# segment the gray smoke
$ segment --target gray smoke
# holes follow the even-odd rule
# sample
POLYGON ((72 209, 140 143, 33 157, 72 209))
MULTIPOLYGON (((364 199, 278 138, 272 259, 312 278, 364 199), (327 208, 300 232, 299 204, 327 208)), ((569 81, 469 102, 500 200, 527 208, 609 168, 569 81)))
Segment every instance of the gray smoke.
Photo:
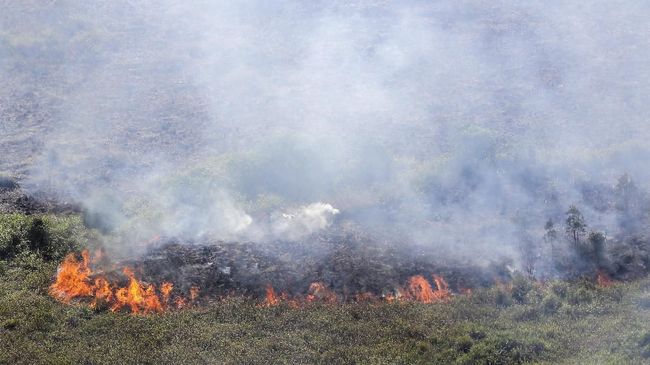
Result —
POLYGON ((592 228, 615 234, 621 223, 612 212, 585 201, 585 186, 615 186, 618 177, 628 171, 643 190, 649 186, 650 171, 642 167, 650 153, 646 142, 650 136, 647 119, 650 94, 649 5, 642 1, 571 3, 556 1, 525 3, 513 1, 295 1, 189 2, 165 0, 153 2, 4 2, 0 36, 2 95, 5 115, 14 115, 28 99, 32 125, 5 118, 2 130, 16 140, 36 140, 22 163, 2 162, 3 171, 24 173, 31 190, 52 192, 83 204, 97 224, 134 242, 160 234, 181 237, 213 236, 224 239, 299 239, 331 226, 351 223, 372 234, 403 240, 434 249, 443 257, 489 259, 519 256, 521 243, 542 241, 544 224, 550 217, 560 222, 569 204, 579 204, 592 228))

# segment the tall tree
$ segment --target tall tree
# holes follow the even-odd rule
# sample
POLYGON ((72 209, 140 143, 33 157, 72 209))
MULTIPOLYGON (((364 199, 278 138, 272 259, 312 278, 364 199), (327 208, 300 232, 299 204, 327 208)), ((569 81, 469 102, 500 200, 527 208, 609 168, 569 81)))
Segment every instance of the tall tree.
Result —
POLYGON ((586 232, 586 224, 584 218, 582 214, 576 206, 572 205, 566 213, 567 216, 566 221, 566 232, 570 237, 573 241, 576 248, 580 245, 580 239, 586 232))
POLYGON ((552 245, 557 239, 557 231, 555 227, 554 223, 552 219, 549 219, 544 226, 545 230, 544 240, 548 243, 552 245))

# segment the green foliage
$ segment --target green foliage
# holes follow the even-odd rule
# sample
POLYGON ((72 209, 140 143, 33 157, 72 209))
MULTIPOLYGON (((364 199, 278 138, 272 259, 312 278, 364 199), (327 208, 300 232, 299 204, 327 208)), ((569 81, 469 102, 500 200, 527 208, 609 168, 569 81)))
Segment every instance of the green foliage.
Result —
POLYGON ((586 304, 591 303, 593 299, 593 292, 584 287, 578 287, 577 289, 569 291, 567 295, 567 302, 573 305, 586 304))
POLYGON ((552 283, 550 287, 552 292, 560 298, 565 299, 569 290, 569 284, 565 282, 557 281, 556 281, 552 283))
POLYGON ((45 259, 58 261, 66 254, 82 247, 90 237, 90 233, 86 230, 79 216, 57 216, 51 215, 37 216, 18 214, 0 214, 0 259, 13 259, 25 253, 36 253, 45 259))
POLYGON ((559 309, 562 305, 560 298, 553 294, 550 294, 545 297, 544 298, 541 304, 541 307, 544 313, 544 314, 548 315, 555 314, 559 309))
POLYGON ((536 341, 514 339, 507 336, 496 336, 477 343, 468 354, 458 361, 459 364, 469 364, 520 364, 538 359, 542 354, 545 348, 543 343, 536 341))
POLYGON ((513 309, 512 316, 515 321, 534 321, 540 319, 541 312, 539 308, 534 306, 517 306, 513 309))
POLYGON ((589 235, 588 240, 591 246, 590 249, 593 262, 599 267, 604 263, 605 259, 605 248, 606 238, 604 234, 600 232, 591 232, 589 235))
POLYGON ((580 243, 580 237, 586 233, 586 224, 584 218, 582 214, 576 206, 572 205, 566 213, 567 217, 565 222, 566 226, 565 228, 566 232, 571 238, 576 246, 580 243))
POLYGON ((513 278, 512 285, 512 299, 517 303, 526 303, 527 299, 526 297, 533 288, 531 281, 521 275, 517 275, 513 278))

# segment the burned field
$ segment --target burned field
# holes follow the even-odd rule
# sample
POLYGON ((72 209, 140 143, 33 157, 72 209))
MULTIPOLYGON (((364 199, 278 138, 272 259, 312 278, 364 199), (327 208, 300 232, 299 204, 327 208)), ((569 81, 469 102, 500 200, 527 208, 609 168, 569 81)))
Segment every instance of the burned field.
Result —
POLYGON ((221 300, 228 297, 242 297, 269 307, 285 302, 295 307, 316 303, 339 304, 366 302, 374 303, 400 301, 412 301, 426 303, 445 302, 455 295, 468 295, 473 288, 487 287, 496 282, 508 281, 505 268, 501 273, 494 267, 489 270, 467 265, 442 266, 423 254, 407 257, 399 253, 396 247, 380 247, 351 236, 322 235, 309 242, 275 242, 266 244, 223 242, 181 243, 158 238, 140 259, 112 262, 100 247, 92 253, 86 250, 79 255, 69 254, 60 266, 56 281, 51 288, 51 295, 68 303, 74 299, 91 299, 93 307, 109 307, 113 312, 130 303, 131 312, 157 312, 221 300), (121 287, 135 291, 130 299, 116 300, 121 287), (147 298, 152 301, 147 305, 147 298))
POLYGON ((266 363, 271 356, 274 363, 454 363, 465 364, 514 363, 576 363, 595 362, 642 363, 648 359, 647 324, 650 317, 649 280, 631 277, 632 270, 610 271, 573 278, 538 280, 510 270, 506 263, 483 266, 442 262, 433 253, 414 250, 408 256, 389 243, 374 243, 357 234, 329 231, 302 242, 273 241, 265 244, 203 240, 185 241, 162 237, 150 241, 142 254, 119 259, 97 245, 88 245, 98 239, 97 232, 85 227, 80 214, 4 213, 0 221, 4 258, 0 267, 0 340, 16 344, 0 353, 0 362, 9 363, 226 363, 266 363), (71 278, 77 286, 56 286, 63 277, 71 278))
MULTIPOLYGON (((148 301, 147 288, 155 284, 155 293, 160 293, 160 311, 136 301, 111 310, 110 302, 101 302, 97 293, 84 293, 66 302, 52 295, 52 286, 61 273, 60 260, 45 259, 39 252, 26 249, 13 259, 2 261, 0 283, 0 340, 13 344, 0 352, 0 362, 7 363, 196 363, 267 363, 270 357, 273 363, 457 363, 461 364, 522 363, 586 363, 608 361, 616 363, 644 363, 649 353, 647 343, 650 302, 648 280, 599 282, 595 279, 538 282, 520 275, 508 275, 500 283, 476 281, 471 293, 461 290, 468 280, 489 277, 494 271, 448 270, 441 266, 415 266, 401 271, 401 265, 378 276, 377 268, 365 279, 363 271, 352 274, 322 261, 311 275, 302 275, 287 268, 307 268, 312 263, 283 262, 281 258, 272 259, 245 244, 214 243, 210 245, 161 244, 138 260, 96 263, 106 269, 89 274, 108 279, 116 296, 119 288, 134 289, 125 267, 131 267, 137 293, 148 301), (429 270, 441 273, 449 283, 448 294, 435 300, 414 300, 408 290, 409 278, 429 270), (168 299, 162 297, 160 282, 175 282, 168 299), (404 297, 389 301, 384 296, 401 289, 404 297), (353 296, 354 291, 374 293, 372 298, 353 296), (276 291, 276 301, 268 297, 268 282, 276 291), (313 283, 322 283, 328 290, 316 289, 313 283), (180 308, 175 300, 180 296, 186 300, 180 308), (192 297, 192 287, 199 287, 196 297, 192 297)), ((78 244, 82 253, 86 237, 79 218, 44 216, 50 245, 78 244)), ((37 217, 2 217, 3 234, 10 232, 19 241, 37 217)), ((434 293, 440 292, 432 277, 424 276, 434 293)))
POLYGON ((617 2, 417 1, 160 1, 97 0, 89 4, 79 1, 5 1, 0 4, 0 235, 0 364, 650 364, 650 156, 648 119, 650 68, 650 5, 639 2, 617 2))

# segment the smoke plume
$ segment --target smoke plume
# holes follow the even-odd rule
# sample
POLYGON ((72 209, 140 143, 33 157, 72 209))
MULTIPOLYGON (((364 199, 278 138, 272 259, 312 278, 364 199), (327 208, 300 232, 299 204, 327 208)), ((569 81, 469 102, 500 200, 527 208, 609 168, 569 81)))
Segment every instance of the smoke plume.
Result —
POLYGON ((89 224, 133 242, 159 235, 257 240, 302 239, 322 230, 351 225, 375 236, 407 242, 436 251, 442 257, 485 260, 511 257, 522 265, 521 245, 542 241, 547 220, 562 224, 568 206, 578 204, 591 228, 614 236, 638 217, 623 220, 612 206, 595 202, 628 171, 641 191, 649 187, 650 171, 642 167, 649 156, 647 111, 650 99, 649 5, 643 2, 592 1, 588 3, 492 1, 256 1, 162 1, 102 1, 87 5, 80 2, 3 2, 0 18, 0 63, 2 132, 9 137, 1 152, 18 157, 0 161, 0 170, 19 177, 31 190, 47 192, 83 204, 89 224))

